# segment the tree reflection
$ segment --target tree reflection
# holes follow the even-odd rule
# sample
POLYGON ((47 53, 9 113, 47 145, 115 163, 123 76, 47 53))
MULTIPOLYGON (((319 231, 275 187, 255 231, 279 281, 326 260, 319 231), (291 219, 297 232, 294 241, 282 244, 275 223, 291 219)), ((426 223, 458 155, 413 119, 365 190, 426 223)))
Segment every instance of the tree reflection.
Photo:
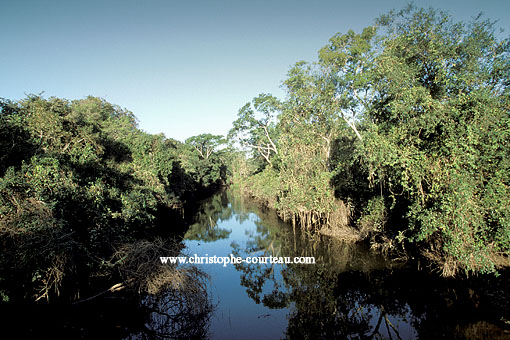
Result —
POLYGON ((236 269, 241 272, 241 284, 246 288, 248 296, 257 303, 261 303, 270 308, 290 308, 289 320, 286 335, 287 339, 367 339, 468 338, 472 339, 495 338, 507 338, 510 334, 510 329, 504 321, 510 319, 510 306, 502 304, 497 300, 508 301, 509 274, 505 274, 502 278, 476 278, 469 280, 444 279, 398 265, 372 253, 362 246, 343 243, 327 238, 312 237, 281 223, 275 214, 259 211, 255 230, 247 235, 249 239, 243 246, 236 243, 231 244, 233 255, 242 257, 251 256, 315 256, 316 265, 245 264, 237 264, 236 269))
POLYGON ((200 272, 196 271, 194 275, 189 279, 193 280, 193 287, 184 287, 184 289, 171 289, 163 291, 159 294, 146 296, 142 304, 146 317, 146 321, 142 329, 138 332, 127 337, 126 339, 203 339, 209 338, 208 330, 212 313, 214 308, 208 296, 206 289, 206 279, 200 272))
POLYGON ((228 193, 225 191, 220 194, 215 195, 209 199, 204 201, 201 208, 195 216, 191 225, 183 238, 190 240, 197 240, 207 242, 211 242, 229 237, 231 230, 224 229, 217 226, 219 222, 230 219, 232 215, 232 210, 229 205, 228 193))
MULTIPOLYGON (((289 299, 294 302, 294 308, 289 317, 289 324, 287 330, 287 337, 292 339, 307 338, 316 338, 323 339, 336 338, 359 339, 382 338, 411 339, 416 337, 408 322, 413 317, 405 303, 393 296, 388 294, 387 290, 379 284, 378 279, 365 281, 373 275, 352 271, 339 274, 322 270, 315 270, 303 267, 288 266, 284 275, 288 278, 287 284, 292 287, 289 299)), ((397 291, 399 286, 394 286, 397 291)))
POLYGON ((124 290, 106 293, 96 298, 86 299, 82 303, 57 305, 43 304, 34 305, 12 304, 0 304, 0 317, 5 334, 15 334, 15 338, 24 339, 128 339, 160 340, 165 339, 209 339, 209 326, 214 307, 207 289, 206 289, 208 277, 194 268, 181 268, 180 272, 186 276, 186 282, 179 287, 169 287, 155 294, 146 294, 142 296, 131 290, 124 290))
POLYGON ((208 335, 209 320, 213 309, 207 289, 209 276, 196 267, 169 263, 164 264, 159 261, 161 254, 176 256, 182 255, 180 251, 182 244, 166 239, 156 239, 152 241, 140 241, 120 247, 114 256, 122 261, 119 268, 120 273, 128 290, 134 293, 136 297, 141 297, 140 308, 145 316, 144 325, 139 332, 133 332, 129 339, 205 339, 208 335))

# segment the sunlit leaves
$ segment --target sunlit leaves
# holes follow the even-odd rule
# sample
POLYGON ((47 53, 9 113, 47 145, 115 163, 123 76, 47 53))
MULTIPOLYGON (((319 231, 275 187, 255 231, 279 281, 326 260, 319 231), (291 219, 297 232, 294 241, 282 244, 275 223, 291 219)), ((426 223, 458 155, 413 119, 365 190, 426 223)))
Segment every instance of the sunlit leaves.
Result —
MULTIPOLYGON (((333 209, 332 190, 343 199, 358 204, 354 212, 363 224, 382 220, 377 212, 389 211, 388 219, 399 222, 384 231, 387 240, 397 236, 400 243, 410 241, 443 269, 443 275, 453 275, 460 271, 473 272, 491 272, 508 255, 510 226, 508 202, 510 198, 508 189, 510 168, 508 142, 510 135, 509 103, 510 65, 510 40, 497 38, 494 23, 479 16, 469 23, 455 23, 447 13, 410 5, 400 11, 392 11, 376 20, 376 24, 358 33, 351 30, 344 34, 336 33, 320 51, 318 63, 298 62, 292 67, 283 83, 286 93, 276 125, 277 134, 278 166, 253 176, 248 182, 251 192, 277 208, 285 216, 289 214, 305 220, 310 216, 326 214, 333 209), (369 207, 379 196, 377 210, 369 207)), ((257 140, 251 128, 258 125, 252 107, 248 105, 240 110, 240 119, 233 124, 237 130, 252 131, 244 136, 257 140)))

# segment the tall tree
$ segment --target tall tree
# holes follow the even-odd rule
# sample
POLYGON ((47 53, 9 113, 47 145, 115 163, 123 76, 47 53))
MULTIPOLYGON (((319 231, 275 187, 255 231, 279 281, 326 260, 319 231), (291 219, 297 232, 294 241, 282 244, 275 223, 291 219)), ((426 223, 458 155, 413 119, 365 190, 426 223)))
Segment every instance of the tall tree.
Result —
POLYGON ((228 135, 229 139, 239 142, 242 147, 247 147, 257 152, 271 166, 273 165, 271 160, 273 156, 278 154, 277 142, 276 119, 281 108, 281 104, 278 99, 268 94, 261 94, 253 99, 252 103, 248 103, 239 110, 238 119, 233 122, 233 126, 228 135))
POLYGON ((192 146, 199 154, 202 159, 208 159, 215 150, 220 146, 225 143, 224 137, 220 135, 213 135, 208 133, 206 134, 202 134, 188 138, 185 143, 192 146))
POLYGON ((362 140, 362 137, 356 125, 363 116, 366 111, 370 109, 372 99, 375 93, 371 86, 371 72, 377 52, 376 48, 378 41, 376 34, 377 30, 375 26, 365 28, 359 35, 350 29, 347 34, 337 34, 330 39, 329 44, 323 47, 319 52, 319 62, 322 67, 322 73, 329 84, 327 94, 331 95, 334 102, 334 107, 342 118, 354 132, 358 139, 362 140))
POLYGON ((469 24, 455 23, 447 13, 411 7, 382 17, 377 21, 385 31, 383 51, 377 56, 373 73, 373 88, 376 93, 371 109, 367 113, 369 120, 360 156, 370 168, 373 180, 381 184, 393 199, 406 204, 409 227, 402 234, 426 247, 425 253, 442 266, 445 275, 455 274, 460 268, 469 271, 492 271, 499 261, 497 255, 510 250, 510 210, 504 202, 509 200, 510 150, 504 147, 510 134, 509 106, 510 62, 510 44, 508 39, 498 41, 492 23, 478 18, 469 24))

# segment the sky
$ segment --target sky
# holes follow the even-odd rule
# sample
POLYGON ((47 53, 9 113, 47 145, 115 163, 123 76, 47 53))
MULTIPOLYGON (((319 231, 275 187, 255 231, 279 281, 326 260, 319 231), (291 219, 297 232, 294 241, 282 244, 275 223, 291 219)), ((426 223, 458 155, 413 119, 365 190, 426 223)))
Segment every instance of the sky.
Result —
MULTIPOLYGON (((112 1, 0 0, 0 97, 15 100, 23 99, 26 95, 43 93, 45 99, 53 96, 73 100, 95 95, 131 111, 137 116, 140 128, 150 133, 163 133, 168 137, 180 140, 203 133, 226 134, 242 106, 260 93, 270 93, 281 98, 285 97, 280 85, 291 66, 301 60, 312 62, 316 60, 318 51, 336 32, 358 31, 372 24, 379 15, 404 7, 408 0, 315 0, 309 1, 267 0, 211 0, 207 1, 187 0, 116 0, 112 1)), ((447 10, 457 20, 468 20, 482 11, 488 19, 498 20, 497 26, 505 30, 504 37, 510 35, 510 0, 430 0, 414 1, 416 5, 447 10)))

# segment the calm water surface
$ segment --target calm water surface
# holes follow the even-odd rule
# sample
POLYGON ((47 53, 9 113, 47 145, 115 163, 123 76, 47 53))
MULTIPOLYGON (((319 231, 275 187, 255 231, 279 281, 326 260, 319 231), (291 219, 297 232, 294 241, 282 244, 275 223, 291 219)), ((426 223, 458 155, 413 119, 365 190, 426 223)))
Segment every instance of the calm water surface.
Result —
MULTIPOLYGON (((312 265, 229 265, 207 264, 185 267, 197 277, 191 282, 202 282, 206 288, 168 291, 155 297, 147 296, 141 301, 117 293, 105 294, 78 304, 28 305, 0 304, 0 323, 4 329, 2 338, 52 339, 56 336, 74 339, 266 339, 510 339, 510 275, 504 271, 498 279, 492 276, 462 280, 444 279, 413 267, 391 262, 360 245, 350 245, 324 237, 312 237, 281 222, 273 212, 264 210, 251 201, 226 191, 204 202, 181 243, 184 253, 191 256, 274 256, 314 256, 316 263, 312 265), (204 278, 193 268, 205 272, 209 278, 204 278)), ((154 254, 155 261, 166 254, 154 254)))
POLYGON ((230 192, 225 192, 208 200, 185 236, 185 254, 203 256, 279 256, 287 257, 304 256, 315 256, 316 265, 252 264, 228 265, 206 264, 196 265, 209 275, 209 295, 215 308, 209 320, 209 335, 211 339, 317 339, 344 338, 405 339, 462 338, 481 339, 488 338, 505 339, 509 337, 508 275, 504 275, 499 280, 479 279, 469 281, 447 280, 410 269, 377 255, 360 245, 350 245, 325 237, 311 237, 280 221, 272 211, 265 211, 252 202, 230 192))

